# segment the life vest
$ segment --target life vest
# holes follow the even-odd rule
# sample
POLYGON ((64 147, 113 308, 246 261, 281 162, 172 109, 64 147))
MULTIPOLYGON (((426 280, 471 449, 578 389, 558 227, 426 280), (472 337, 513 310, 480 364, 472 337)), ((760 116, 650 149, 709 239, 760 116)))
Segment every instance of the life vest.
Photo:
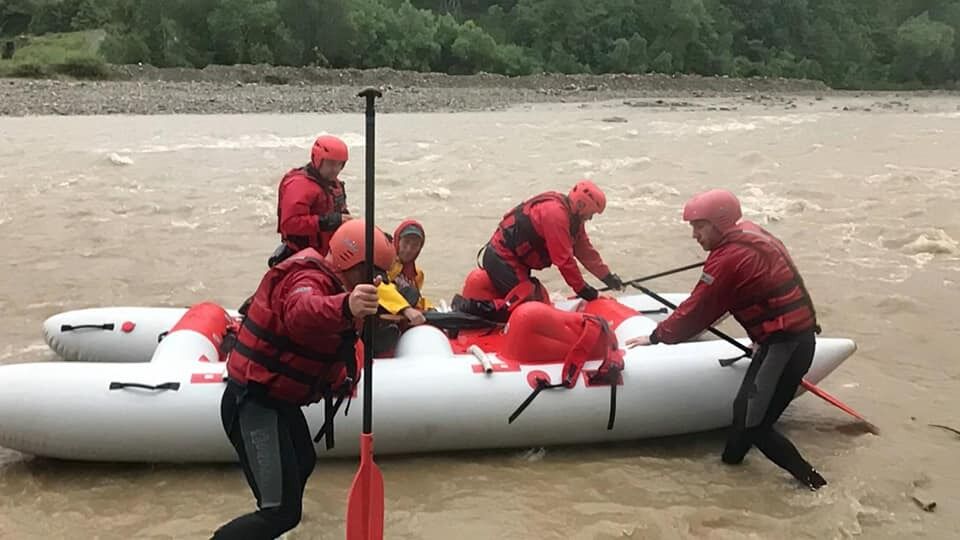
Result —
POLYGON ((348 393, 357 379, 355 353, 357 335, 354 329, 328 335, 321 348, 310 348, 287 337, 280 314, 270 304, 274 290, 288 274, 305 269, 320 271, 332 279, 338 289, 331 294, 345 292, 338 278, 314 249, 308 249, 278 264, 269 270, 260 283, 238 332, 235 345, 228 359, 227 367, 229 380, 245 387, 251 395, 281 402, 304 405, 330 397, 331 392, 348 393))
POLYGON ((277 232, 281 234, 282 241, 294 253, 309 247, 316 249, 322 255, 326 255, 329 249, 329 242, 335 230, 318 230, 309 235, 283 235, 280 227, 282 200, 285 196, 296 197, 303 197, 310 196, 310 200, 306 201, 310 207, 310 213, 322 217, 332 214, 339 214, 348 213, 346 202, 346 193, 343 181, 326 182, 320 179, 319 175, 310 164, 303 167, 292 169, 286 173, 280 183, 280 199, 277 211, 278 221, 277 232), (313 190, 309 192, 301 191, 295 194, 290 194, 287 190, 287 186, 296 179, 305 179, 320 188, 319 194, 313 190))
POLYGON ((802 278, 780 242, 768 232, 751 222, 744 222, 724 237, 725 242, 737 244, 756 251, 767 263, 764 273, 766 288, 754 295, 745 298, 729 311, 745 329, 753 341, 761 343, 776 334, 795 334, 813 330, 819 333, 814 306, 802 278))
POLYGON ((537 233, 530 217, 530 213, 533 207, 539 204, 550 201, 560 202, 566 210, 570 218, 570 237, 575 237, 580 227, 580 220, 571 210, 568 198, 563 194, 556 192, 546 192, 531 198, 518 205, 504 215, 494 236, 492 243, 498 248, 505 249, 514 255, 518 261, 530 268, 537 269, 543 269, 550 265, 551 261, 544 238, 537 233))

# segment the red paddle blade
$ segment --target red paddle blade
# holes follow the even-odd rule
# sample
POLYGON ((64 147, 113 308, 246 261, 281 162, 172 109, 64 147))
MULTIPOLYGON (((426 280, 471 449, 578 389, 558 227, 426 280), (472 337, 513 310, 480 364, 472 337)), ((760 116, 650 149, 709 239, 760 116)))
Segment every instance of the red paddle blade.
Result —
POLYGON ((361 434, 361 455, 360 466, 353 480, 347 502, 346 535, 346 540, 382 540, 384 527, 384 484, 382 474, 380 470, 373 460, 373 434, 361 434))
POLYGON ((835 397, 824 390, 804 379, 800 384, 807 390, 850 415, 864 422, 869 431, 875 434, 879 434, 879 430, 875 425, 868 421, 861 415, 835 397))

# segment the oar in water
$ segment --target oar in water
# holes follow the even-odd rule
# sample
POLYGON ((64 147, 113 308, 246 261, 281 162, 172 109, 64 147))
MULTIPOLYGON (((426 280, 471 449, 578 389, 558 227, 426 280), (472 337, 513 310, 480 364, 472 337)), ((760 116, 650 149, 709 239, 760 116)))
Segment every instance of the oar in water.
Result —
MULTIPOLYGON (((364 383, 363 396, 363 426, 360 441, 360 464, 351 486, 347 502, 346 531, 346 540, 382 540, 384 519, 384 483, 382 474, 373 459, 372 404, 372 367, 373 363, 375 315, 365 317, 363 334, 364 358, 362 377, 364 383)), ((366 218, 365 242, 366 282, 374 283, 373 251, 374 223, 374 179, 375 99, 383 95, 377 89, 367 88, 358 94, 366 100, 366 145, 365 149, 366 167, 365 190, 366 218)))
MULTIPOLYGON (((869 431, 875 434, 879 434, 879 430, 875 425, 868 421, 861 415, 835 397, 803 378, 800 385, 815 395, 863 422, 869 431)), ((734 339, 728 335, 712 327, 708 327, 708 331, 741 350, 747 356, 752 355, 753 350, 734 339)), ((637 284, 631 284, 643 292, 671 309, 676 309, 676 306, 669 301, 647 288, 637 284)), ((731 365, 734 361, 721 361, 721 365, 725 366, 731 365)))

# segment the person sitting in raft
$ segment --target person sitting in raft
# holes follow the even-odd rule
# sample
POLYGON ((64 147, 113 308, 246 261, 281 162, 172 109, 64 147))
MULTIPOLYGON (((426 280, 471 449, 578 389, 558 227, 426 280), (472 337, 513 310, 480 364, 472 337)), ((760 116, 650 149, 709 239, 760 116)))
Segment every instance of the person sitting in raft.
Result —
POLYGON ((381 306, 389 313, 403 316, 409 325, 418 325, 427 322, 422 312, 433 308, 431 304, 421 293, 424 281, 424 273, 415 263, 424 245, 425 239, 425 231, 422 224, 414 220, 405 220, 395 230, 392 240, 397 256, 387 273, 387 281, 377 288, 381 306))

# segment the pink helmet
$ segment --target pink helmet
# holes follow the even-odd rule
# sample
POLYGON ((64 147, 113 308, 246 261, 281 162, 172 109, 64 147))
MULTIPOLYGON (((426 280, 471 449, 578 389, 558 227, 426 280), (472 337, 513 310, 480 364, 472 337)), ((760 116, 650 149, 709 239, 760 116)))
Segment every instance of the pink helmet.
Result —
MULTIPOLYGON (((330 250, 328 258, 336 270, 342 272, 364 262, 365 252, 365 222, 361 219, 353 219, 344 223, 335 231, 330 240, 330 250)), ((379 228, 374 229, 374 266, 383 271, 388 271, 396 257, 396 253, 393 247, 379 228)))
POLYGON ((327 159, 345 162, 348 160, 348 148, 344 141, 337 137, 329 135, 324 135, 317 138, 313 145, 311 152, 311 165, 315 168, 319 168, 323 160, 327 159))
POLYGON ((720 232, 724 232, 735 226, 742 217, 740 202, 732 192, 721 189, 714 189, 693 196, 685 205, 683 211, 683 221, 706 220, 715 226, 720 232))
POLYGON ((572 208, 575 214, 582 217, 589 217, 595 214, 599 214, 604 211, 606 203, 606 199, 602 190, 591 181, 586 179, 578 182, 569 192, 568 197, 572 208))

